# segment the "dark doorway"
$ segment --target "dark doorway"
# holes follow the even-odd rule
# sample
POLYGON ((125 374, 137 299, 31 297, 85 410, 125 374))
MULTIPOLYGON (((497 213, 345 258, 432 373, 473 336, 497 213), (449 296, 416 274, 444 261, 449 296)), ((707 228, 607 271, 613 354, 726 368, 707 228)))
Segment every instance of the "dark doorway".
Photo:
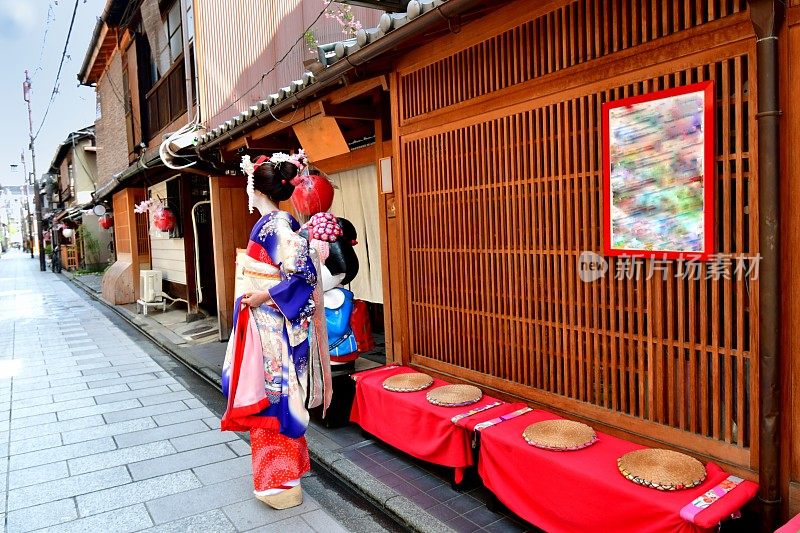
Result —
POLYGON ((198 274, 198 307, 210 315, 217 315, 216 281, 215 276, 213 241, 211 215, 210 194, 208 180, 200 176, 192 176, 191 181, 192 217, 191 223, 195 236, 195 243, 198 274))

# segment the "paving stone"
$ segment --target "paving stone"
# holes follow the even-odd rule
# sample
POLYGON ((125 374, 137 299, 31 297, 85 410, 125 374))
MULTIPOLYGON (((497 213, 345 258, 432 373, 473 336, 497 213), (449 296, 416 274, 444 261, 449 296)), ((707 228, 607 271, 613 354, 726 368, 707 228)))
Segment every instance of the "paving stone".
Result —
POLYGON ((181 402, 175 403, 158 404, 151 406, 141 407, 108 413, 103 415, 106 421, 110 423, 157 415, 189 409, 181 402))
POLYGON ((50 395, 45 395, 26 399, 15 399, 12 403, 14 409, 19 409, 52 403, 54 398, 50 395))
POLYGON ((149 369, 153 368, 153 363, 141 362, 143 363, 139 363, 117 366, 110 366, 103 368, 92 369, 84 371, 82 375, 87 376, 100 376, 113 373, 116 373, 123 377, 123 372, 132 370, 149 369))
POLYGON ((207 430, 207 426, 198 420, 179 424, 158 427, 151 429, 120 435, 115 437, 116 442, 120 448, 130 446, 161 440, 170 439, 188 435, 196 434, 207 430))
POLYGON ((127 465, 134 480, 140 480, 189 469, 227 460, 235 457, 234 453, 224 445, 216 445, 178 453, 163 457, 143 461, 127 465))
POLYGON ((39 466, 10 472, 8 476, 8 489, 10 490, 64 478, 69 476, 69 471, 66 460, 55 463, 47 464, 39 466))
POLYGON ((301 517, 297 516, 257 528, 249 530, 248 533, 283 533, 287 532, 298 533, 316 533, 314 529, 309 526, 301 517))
POLYGON ((185 410, 154 416, 152 417, 159 426, 169 425, 182 422, 193 420, 203 419, 210 416, 214 416, 212 412, 205 408, 185 410))
POLYGON ((149 443, 96 454, 89 456, 72 459, 68 461, 69 469, 73 474, 79 474, 132 463, 165 456, 176 453, 174 447, 167 441, 158 441, 149 443))
MULTIPOLYGON (((125 377, 130 377, 142 374, 156 373, 156 375, 159 375, 158 371, 161 367, 153 363, 152 365, 148 365, 141 368, 134 369, 121 371, 119 373, 120 376, 125 377)), ((158 377, 163 377, 162 375, 158 377)))
POLYGON ((189 517, 156 526, 147 530, 148 533, 180 533, 193 532, 202 533, 207 532, 212 533, 232 533, 237 531, 235 527, 222 511, 218 509, 205 512, 189 517))
POLYGON ((94 472, 72 476, 68 478, 51 481, 8 491, 7 507, 9 511, 78 495, 89 493, 122 485, 131 481, 131 477, 125 467, 121 466, 94 472))
POLYGON ((318 509, 301 515, 302 519, 316 531, 328 533, 347 533, 348 530, 343 527, 332 517, 322 509, 318 509))
MULTIPOLYGON (((199 481, 194 474, 188 471, 183 471, 127 484, 122 486, 99 491, 77 497, 78 508, 81 516, 85 516, 139 503, 147 502, 159 498, 180 493, 186 494, 201 485, 199 481)), ((186 515, 173 516, 173 518, 180 518, 186 515)), ((180 513, 180 508, 172 511, 180 513)))
MULTIPOLYGON (((54 395, 55 401, 61 401, 73 399, 96 397, 130 390, 127 385, 123 384, 94 388, 86 388, 81 390, 54 395)), ((95 398, 96 403, 101 403, 96 400, 95 398)))
POLYGON ((220 431, 221 429, 221 420, 215 416, 211 416, 202 420, 209 428, 213 430, 220 431))
POLYGON ((156 427, 155 422, 150 418, 140 418, 133 420, 115 423, 106 424, 106 425, 63 433, 62 437, 64 444, 69 444, 109 436, 115 436, 156 427))
POLYGON ((244 476, 252 475, 252 460, 249 455, 226 460, 213 464, 198 467, 193 469, 196 475, 204 485, 211 485, 244 476))
POLYGON ((141 405, 138 400, 126 400, 122 401, 99 405, 94 405, 90 407, 86 407, 59 412, 58 415, 59 420, 66 420, 84 417, 93 415, 102 414, 129 409, 142 406, 141 405))
POLYGON ((170 389, 166 386, 157 386, 152 388, 139 389, 135 390, 129 390, 104 396, 99 396, 95 398, 96 403, 99 404, 109 403, 129 399, 140 399, 140 403, 144 403, 141 400, 153 395, 171 393, 170 389))
MULTIPOLYGON (((212 445, 219 444, 239 439, 238 435, 232 432, 227 432, 208 430, 206 432, 188 436, 174 438, 170 439, 173 445, 180 451, 184 451, 212 445)), ((208 427, 203 423, 203 427, 208 427)))
POLYGON ((82 383, 88 383, 104 379, 108 379, 112 377, 119 377, 119 375, 114 376, 106 375, 91 375, 87 376, 73 376, 65 377, 60 375, 58 379, 50 378, 36 378, 28 380, 21 380, 18 382, 15 378, 15 383, 14 387, 15 393, 19 390, 23 391, 51 387, 58 387, 66 385, 82 383))
POLYGON ((81 399, 71 400, 32 407, 20 409, 14 409, 11 414, 11 419, 20 418, 26 418, 43 414, 63 411, 95 405, 93 398, 83 398, 81 399))
POLYGON ((11 454, 21 454, 55 447, 63 445, 62 444, 61 434, 52 434, 45 436, 22 440, 16 440, 10 444, 9 450, 11 454))
POLYGON ((127 533, 141 530, 149 527, 153 524, 144 505, 139 504, 84 518, 48 529, 48 533, 88 533, 92 532, 115 533, 127 533))
POLYGON ((225 482, 155 499, 147 503, 148 510, 156 524, 165 523, 197 514, 247 499, 254 499, 252 479, 249 475, 225 482))
MULTIPOLYGON (((314 531, 302 519, 299 515, 319 509, 319 505, 304 493, 304 502, 299 506, 283 510, 273 510, 255 498, 251 491, 249 497, 239 502, 223 507, 224 512, 240 531, 245 531, 270 524, 274 525, 290 518, 295 517, 299 519, 299 531, 306 531, 303 527, 308 527, 307 531, 314 531)), ((282 529, 277 531, 296 531, 293 529, 282 529)))
POLYGON ((153 379, 145 381, 139 381, 128 385, 133 390, 144 389, 151 388, 157 386, 168 386, 177 382, 171 378, 156 378, 153 375, 153 379))
POLYGON ((99 426, 105 423, 101 415, 96 415, 77 419, 58 422, 54 422, 16 429, 12 429, 10 433, 12 441, 41 437, 56 433, 66 432, 99 426))
MULTIPOLYGON (((13 432, 14 429, 21 428, 55 422, 58 420, 55 413, 45 413, 45 414, 33 416, 12 420, 10 423, 10 427, 13 432)), ((5 420, 9 420, 7 416, 5 420)))
POLYGON ((143 405, 151 405, 169 402, 175 402, 188 399, 194 399, 193 395, 187 391, 183 391, 179 392, 171 392, 163 394, 159 394, 141 398, 140 400, 143 405))
POLYGON ((152 372, 123 378, 121 377, 116 377, 108 379, 104 379, 93 382, 87 384, 89 388, 99 388, 121 384, 128 385, 130 388, 133 383, 149 380, 151 381, 159 379, 152 372))
POLYGON ((113 438, 104 438, 97 440, 62 446, 56 448, 28 453, 14 456, 10 458, 9 464, 12 471, 41 465, 94 454, 111 450, 116 448, 113 438))
POLYGON ((74 500, 70 498, 9 512, 7 516, 6 529, 11 532, 27 532, 42 528, 46 528, 77 519, 78 515, 74 500))
POLYGON ((190 408, 197 408, 204 407, 204 404, 197 399, 195 398, 191 398, 193 399, 184 400, 184 403, 190 408))
POLYGON ((251 449, 248 443, 242 439, 237 440, 226 443, 237 455, 241 456, 250 455, 251 449))

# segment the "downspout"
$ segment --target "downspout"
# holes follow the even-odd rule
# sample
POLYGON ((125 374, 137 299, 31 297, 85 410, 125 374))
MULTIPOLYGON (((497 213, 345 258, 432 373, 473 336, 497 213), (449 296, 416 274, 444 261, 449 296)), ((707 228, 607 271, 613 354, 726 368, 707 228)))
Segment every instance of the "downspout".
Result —
POLYGON ((187 9, 188 3, 194 0, 180 0, 182 34, 182 38, 185 85, 187 112, 187 123, 192 124, 195 119, 192 113, 193 102, 194 100, 193 89, 192 64, 189 51, 188 20, 187 9))
POLYGON ((778 523, 781 509, 780 472, 780 412, 781 406, 780 359, 780 324, 779 213, 779 170, 780 158, 779 137, 780 115, 778 91, 778 32, 783 20, 782 0, 750 0, 750 16, 757 38, 756 47, 757 98, 759 206, 759 236, 761 260, 759 270, 759 499, 762 510, 762 531, 774 531, 778 523))
POLYGON ((200 267, 200 256, 198 238, 198 233, 196 215, 196 210, 199 206, 207 204, 210 205, 211 201, 207 200, 196 203, 193 207, 191 211, 194 240, 195 246, 195 277, 196 283, 197 303, 198 307, 203 301, 200 267))

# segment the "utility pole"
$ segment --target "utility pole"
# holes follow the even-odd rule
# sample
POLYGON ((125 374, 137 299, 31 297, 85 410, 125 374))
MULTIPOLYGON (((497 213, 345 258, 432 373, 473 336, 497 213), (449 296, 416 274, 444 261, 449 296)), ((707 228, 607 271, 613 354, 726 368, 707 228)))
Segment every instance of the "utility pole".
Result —
POLYGON ((28 71, 29 70, 25 70, 25 80, 23 84, 23 91, 24 99, 27 103, 29 119, 29 129, 30 141, 29 148, 31 152, 33 178, 34 196, 37 224, 37 236, 39 257, 40 271, 46 271, 46 263, 44 251, 42 223, 42 209, 40 192, 36 170, 35 151, 35 138, 33 130, 31 103, 31 90, 32 86, 28 71))
POLYGON ((21 152, 21 162, 23 167, 24 177, 24 183, 23 188, 25 200, 26 216, 28 231, 28 237, 29 241, 28 244, 31 258, 35 258, 34 257, 33 220, 30 208, 30 195, 29 191, 30 177, 28 173, 23 149, 21 152))

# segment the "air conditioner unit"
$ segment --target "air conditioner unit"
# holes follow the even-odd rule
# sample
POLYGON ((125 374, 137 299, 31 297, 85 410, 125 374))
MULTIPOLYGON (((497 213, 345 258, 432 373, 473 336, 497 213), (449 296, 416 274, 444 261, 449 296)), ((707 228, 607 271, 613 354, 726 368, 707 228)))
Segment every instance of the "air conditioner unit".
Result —
POLYGON ((140 282, 141 300, 148 303, 157 302, 162 301, 162 272, 154 270, 142 270, 140 273, 140 282))

